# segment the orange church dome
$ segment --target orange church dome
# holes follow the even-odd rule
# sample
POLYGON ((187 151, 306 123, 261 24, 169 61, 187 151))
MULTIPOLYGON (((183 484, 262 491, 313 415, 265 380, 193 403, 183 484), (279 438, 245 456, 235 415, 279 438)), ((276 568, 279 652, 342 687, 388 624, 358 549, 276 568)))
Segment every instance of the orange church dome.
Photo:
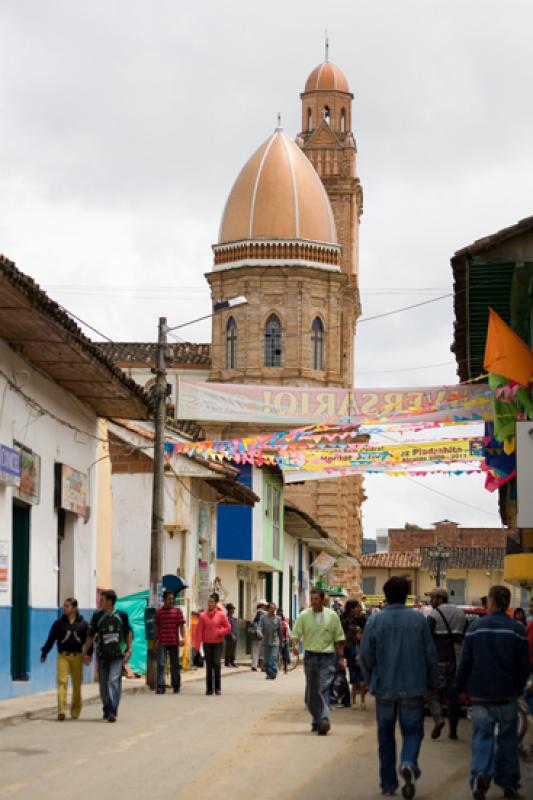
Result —
POLYGON ((320 178, 311 163, 298 146, 279 127, 259 148, 243 167, 232 188, 223 213, 219 234, 219 244, 254 239, 299 240, 338 244, 334 219, 329 199, 320 178))
POLYGON ((348 82, 344 74, 341 69, 331 62, 326 60, 315 68, 310 74, 306 82, 304 93, 315 91, 337 91, 346 93, 350 93, 348 82))

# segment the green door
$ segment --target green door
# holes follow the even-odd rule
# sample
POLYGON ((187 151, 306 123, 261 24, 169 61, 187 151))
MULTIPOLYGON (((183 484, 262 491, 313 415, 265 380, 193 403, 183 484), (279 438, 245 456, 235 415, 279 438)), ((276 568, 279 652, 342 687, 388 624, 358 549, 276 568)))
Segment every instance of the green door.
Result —
POLYGON ((12 673, 13 680, 28 680, 29 624, 29 565, 30 543, 30 507, 13 504, 12 550, 12 610, 11 633, 12 673))
POLYGON ((273 577, 271 572, 267 572, 265 578, 265 593, 267 602, 272 602, 273 598, 273 577))

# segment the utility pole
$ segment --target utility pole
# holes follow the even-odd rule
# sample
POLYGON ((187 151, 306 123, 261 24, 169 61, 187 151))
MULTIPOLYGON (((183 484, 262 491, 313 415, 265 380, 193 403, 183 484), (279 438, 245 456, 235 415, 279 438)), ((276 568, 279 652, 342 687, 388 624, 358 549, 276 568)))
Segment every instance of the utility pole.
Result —
MULTIPOLYGON (((161 552, 164 530, 164 484, 165 466, 164 455, 167 389, 166 360, 167 336, 170 332, 213 317, 216 312, 245 304, 247 299, 241 296, 227 300, 222 300, 215 302, 211 313, 182 324, 171 327, 167 326, 167 317, 159 317, 155 367, 152 370, 156 377, 152 392, 154 403, 154 438, 152 504, 150 549, 150 588, 149 605, 145 612, 145 620, 147 624, 153 620, 158 603, 158 585, 162 575, 161 552)), ((151 688, 155 688, 156 680, 155 652, 148 649, 146 681, 151 688)))
POLYGON ((159 322, 155 372, 156 378, 154 389, 155 412, 154 429, 153 480, 150 561, 150 605, 155 608, 157 604, 157 588, 161 575, 161 566, 160 549, 163 536, 164 510, 164 451, 167 389, 166 370, 167 323, 166 317, 160 317, 159 322))

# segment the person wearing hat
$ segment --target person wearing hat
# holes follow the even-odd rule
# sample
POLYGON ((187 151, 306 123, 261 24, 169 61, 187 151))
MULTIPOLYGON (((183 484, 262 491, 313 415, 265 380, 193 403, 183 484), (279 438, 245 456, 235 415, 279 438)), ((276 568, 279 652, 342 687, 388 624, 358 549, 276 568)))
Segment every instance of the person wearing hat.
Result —
POLYGON ((235 607, 231 602, 226 605, 227 617, 228 621, 231 627, 231 632, 225 635, 225 667, 236 667, 235 659, 238 636, 238 632, 237 621, 234 615, 235 607))
POLYGON ((458 655, 466 630, 466 617, 462 610, 456 606, 448 603, 448 593, 446 589, 438 587, 428 593, 432 609, 428 617, 428 621, 437 651, 439 671, 439 689, 428 698, 428 705, 435 725, 431 734, 432 739, 438 739, 445 725, 443 714, 443 699, 447 701, 448 713, 449 739, 457 740, 457 732, 460 715, 460 703, 455 686, 458 655))
POLYGON ((261 625, 261 620, 266 611, 268 605, 266 600, 260 600, 257 604, 257 608, 256 613, 248 629, 250 637, 251 651, 251 667, 252 671, 257 671, 261 659, 264 659, 263 636, 261 625))

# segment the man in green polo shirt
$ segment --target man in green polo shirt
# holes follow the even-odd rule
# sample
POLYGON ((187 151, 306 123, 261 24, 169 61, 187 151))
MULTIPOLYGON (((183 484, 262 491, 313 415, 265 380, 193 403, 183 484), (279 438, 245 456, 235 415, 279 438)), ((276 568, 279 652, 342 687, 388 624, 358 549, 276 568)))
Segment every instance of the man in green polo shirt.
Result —
POLYGON ((330 729, 329 710, 329 699, 331 685, 336 673, 337 663, 340 669, 344 669, 344 633, 338 615, 324 605, 325 595, 323 589, 315 588, 310 593, 311 606, 299 615, 293 629, 293 637, 302 641, 305 649, 304 666, 306 681, 306 703, 312 718, 312 732, 316 732, 320 735, 326 735, 330 729))

